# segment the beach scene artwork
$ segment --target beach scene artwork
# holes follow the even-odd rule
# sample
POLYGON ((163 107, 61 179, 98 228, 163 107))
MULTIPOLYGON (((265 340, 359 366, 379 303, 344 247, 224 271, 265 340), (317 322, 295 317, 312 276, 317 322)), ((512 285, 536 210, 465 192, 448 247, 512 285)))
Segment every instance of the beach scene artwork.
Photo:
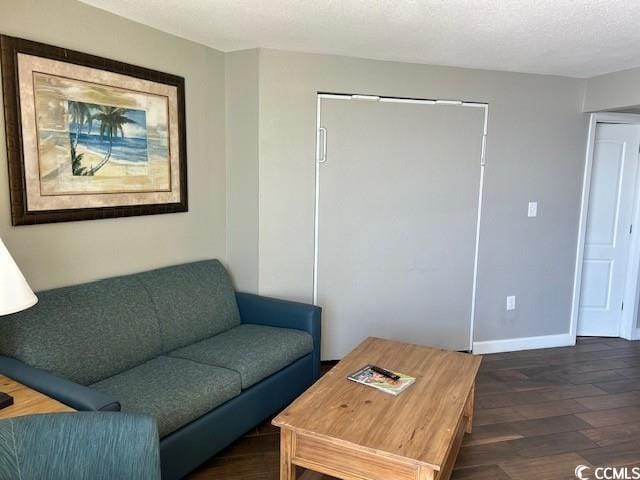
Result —
POLYGON ((4 109, 12 226, 188 212, 187 140, 186 134, 185 79, 180 76, 60 47, 0 34, 2 68, 0 72, 5 102, 4 109))
POLYGON ((41 195, 75 195, 109 193, 160 192, 171 190, 170 152, 167 97, 43 73, 34 73, 33 78, 41 195))
POLYGON ((68 105, 70 158, 73 176, 88 176, 105 175, 122 177, 148 175, 148 160, 146 122, 146 115, 144 111, 105 105, 101 105, 69 100, 68 105))

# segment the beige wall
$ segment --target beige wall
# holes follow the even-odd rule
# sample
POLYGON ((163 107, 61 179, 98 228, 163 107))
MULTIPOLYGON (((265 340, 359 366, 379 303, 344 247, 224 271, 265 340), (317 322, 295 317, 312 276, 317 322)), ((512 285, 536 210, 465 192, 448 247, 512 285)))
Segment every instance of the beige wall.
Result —
POLYGON ((248 50, 229 53, 225 57, 226 93, 226 133, 227 187, 228 191, 227 206, 227 215, 228 235, 227 250, 228 262, 235 286, 239 290, 256 293, 258 289, 258 197, 259 193, 258 176, 258 108, 259 93, 258 50, 248 50))
MULTIPOLYGON (((182 75, 186 78, 190 209, 189 213, 23 227, 10 227, 4 135, 0 135, 0 233, 36 290, 202 258, 218 257, 229 261, 238 288, 307 301, 311 299, 313 236, 313 185, 316 91, 324 91, 434 98, 451 98, 490 103, 490 112, 484 204, 481 236, 476 333, 476 341, 568 333, 584 147, 586 139, 586 116, 581 113, 583 103, 592 107, 604 103, 584 97, 584 80, 367 60, 334 56, 259 50, 224 55, 216 51, 137 24, 71 0, 28 1, 1 0, 0 32, 6 33, 182 75), (515 314, 506 315, 504 303, 506 295, 517 295, 519 305, 515 314), (526 207, 529 200, 539 201, 539 217, 527 219, 526 207)), ((606 90, 597 96, 592 89, 593 99, 608 97, 606 90)))
POLYGON ((189 195, 189 213, 18 227, 11 227, 3 118, 0 121, 0 222, 0 234, 35 290, 44 289, 192 260, 215 257, 224 259, 226 254, 225 141, 224 55, 214 50, 152 29, 72 0, 0 0, 0 32, 11 35, 73 49, 183 76, 186 82, 189 195))
POLYGON ((475 340, 481 341, 569 333, 569 327, 581 185, 587 127, 587 116, 581 113, 584 81, 559 77, 508 73, 368 60, 334 56, 260 50, 259 159, 260 198, 259 207, 259 289, 261 293, 308 301, 312 294, 314 174, 316 92, 359 93, 424 98, 457 99, 490 103, 484 203, 482 216, 475 340), (517 295, 517 310, 508 316, 504 302, 507 295, 517 295), (527 202, 539 201, 539 216, 534 219, 527 218, 527 202))

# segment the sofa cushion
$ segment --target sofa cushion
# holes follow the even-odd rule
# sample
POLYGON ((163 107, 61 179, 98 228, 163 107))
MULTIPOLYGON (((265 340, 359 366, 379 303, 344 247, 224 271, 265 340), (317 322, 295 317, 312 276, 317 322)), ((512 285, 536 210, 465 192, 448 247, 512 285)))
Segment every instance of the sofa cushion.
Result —
POLYGON ((243 324, 223 333, 170 353, 172 357, 184 358, 204 364, 227 368, 239 372, 242 382, 242 388, 245 389, 297 360, 313 350, 313 339, 306 331, 249 324, 243 324))
POLYGON ((122 411, 144 413, 150 414, 156 418, 161 438, 207 413, 228 400, 240 394, 241 384, 238 373, 227 369, 201 364, 183 359, 160 356, 143 364, 92 385, 94 389, 110 395, 121 403, 122 411))
POLYGON ((155 305, 159 320, 163 351, 167 352, 217 334, 240 324, 240 318, 233 288, 226 270, 218 260, 208 260, 193 263, 169 267, 143 273, 136 275, 149 293, 155 305))
POLYGON ((113 278, 80 285, 39 292, 39 303, 27 310, 0 319, 0 354, 15 358, 25 363, 84 385, 90 384, 132 367, 157 356, 161 349, 159 328, 153 304, 138 280, 132 276, 113 278))

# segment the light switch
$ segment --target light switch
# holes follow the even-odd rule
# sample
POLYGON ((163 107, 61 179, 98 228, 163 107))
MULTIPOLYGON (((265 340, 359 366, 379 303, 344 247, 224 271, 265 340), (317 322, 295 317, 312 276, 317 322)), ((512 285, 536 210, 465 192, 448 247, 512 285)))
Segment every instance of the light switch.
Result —
POLYGON ((528 217, 536 217, 537 215, 537 206, 538 206, 537 202, 529 202, 528 205, 528 217))

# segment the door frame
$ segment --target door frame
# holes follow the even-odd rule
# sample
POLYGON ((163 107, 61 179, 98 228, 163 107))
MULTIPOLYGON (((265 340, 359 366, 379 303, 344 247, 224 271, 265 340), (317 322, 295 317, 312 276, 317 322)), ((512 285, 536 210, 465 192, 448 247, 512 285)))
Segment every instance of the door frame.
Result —
POLYGON ((473 269, 470 327, 468 345, 468 351, 473 352, 474 325, 475 321, 477 278, 480 238, 480 231, 487 145, 488 126, 489 104, 484 102, 473 102, 460 100, 442 99, 411 98, 365 94, 356 94, 321 92, 317 92, 316 127, 316 140, 314 161, 315 165, 314 237, 313 274, 313 304, 317 306, 318 294, 319 229, 320 175, 320 166, 326 159, 326 132, 321 125, 321 105, 322 99, 329 99, 363 101, 374 101, 378 102, 429 105, 447 105, 455 107, 482 108, 484 112, 483 134, 480 158, 480 175, 478 191, 478 205, 473 269))
MULTIPOLYGON (((579 307, 582 279, 582 272, 587 219, 592 173, 596 128, 598 123, 606 123, 640 125, 640 115, 636 114, 605 112, 597 112, 590 115, 583 181, 576 254, 570 328, 570 334, 575 344, 579 315, 579 307)), ((640 339, 640 328, 636 328, 640 299, 640 283, 638 278, 640 274, 640 235, 632 233, 629 248, 629 265, 627 269, 623 298, 624 304, 634 307, 623 309, 620 323, 619 336, 628 340, 635 340, 640 339)), ((637 175, 633 203, 632 224, 640 228, 640 174, 637 175)))

